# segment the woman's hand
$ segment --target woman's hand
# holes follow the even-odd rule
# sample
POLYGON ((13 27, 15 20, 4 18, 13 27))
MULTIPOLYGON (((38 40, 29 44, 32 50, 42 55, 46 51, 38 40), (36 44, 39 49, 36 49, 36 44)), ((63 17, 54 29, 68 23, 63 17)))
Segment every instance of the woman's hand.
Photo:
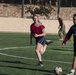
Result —
POLYGON ((39 37, 38 34, 35 34, 34 37, 39 37))
POLYGON ((63 43, 62 43, 62 47, 63 49, 65 44, 63 43))

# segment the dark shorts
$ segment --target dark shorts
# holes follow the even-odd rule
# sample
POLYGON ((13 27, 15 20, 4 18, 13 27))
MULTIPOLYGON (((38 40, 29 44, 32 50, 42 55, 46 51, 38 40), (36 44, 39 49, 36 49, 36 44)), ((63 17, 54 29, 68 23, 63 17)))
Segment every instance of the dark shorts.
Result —
POLYGON ((36 38, 36 44, 39 43, 43 45, 45 44, 46 38, 44 37, 40 37, 36 38))
POLYGON ((74 43, 74 56, 76 56, 76 43, 74 43))

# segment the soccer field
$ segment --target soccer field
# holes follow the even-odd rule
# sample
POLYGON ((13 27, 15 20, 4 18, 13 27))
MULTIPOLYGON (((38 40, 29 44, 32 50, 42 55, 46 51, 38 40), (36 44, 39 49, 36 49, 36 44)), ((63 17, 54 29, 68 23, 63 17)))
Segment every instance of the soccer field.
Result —
POLYGON ((37 66, 37 58, 35 52, 35 41, 33 38, 33 43, 32 47, 29 43, 30 36, 29 34, 19 33, 0 33, 0 75, 54 75, 54 72, 53 71, 56 66, 58 66, 62 67, 63 71, 63 74, 61 75, 66 75, 69 71, 71 69, 73 54, 73 46, 71 41, 68 41, 63 49, 61 46, 62 42, 63 41, 59 41, 59 39, 58 35, 47 35, 46 38, 52 40, 53 40, 54 43, 53 43, 48 46, 46 51, 42 57, 44 66, 42 67, 37 66))

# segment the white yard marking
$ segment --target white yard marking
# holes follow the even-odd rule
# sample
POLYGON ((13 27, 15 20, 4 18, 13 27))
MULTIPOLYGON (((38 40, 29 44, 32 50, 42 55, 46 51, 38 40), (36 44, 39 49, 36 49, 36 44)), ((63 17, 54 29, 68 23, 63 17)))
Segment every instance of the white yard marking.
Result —
MULTIPOLYGON (((12 55, 3 53, 0 52, 0 55, 11 57, 17 58, 21 58, 31 60, 38 60, 34 58, 25 57, 12 55)), ((30 48, 30 47, 34 48, 36 46, 26 46, 24 47, 14 47, 2 48, 0 50, 7 50, 12 49, 25 48, 30 48)), ((73 64, 70 62, 61 61, 51 60, 47 60, 43 59, 43 61, 50 62, 62 63, 67 64, 73 64)))

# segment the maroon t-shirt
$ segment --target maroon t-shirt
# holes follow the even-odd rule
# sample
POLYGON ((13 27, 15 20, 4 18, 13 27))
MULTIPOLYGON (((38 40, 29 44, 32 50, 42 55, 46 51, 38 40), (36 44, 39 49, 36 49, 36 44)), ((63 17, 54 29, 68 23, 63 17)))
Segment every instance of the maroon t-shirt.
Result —
POLYGON ((37 27, 34 23, 32 24, 31 25, 30 29, 34 36, 34 34, 39 34, 43 33, 43 31, 45 28, 45 26, 41 24, 40 23, 37 27))

